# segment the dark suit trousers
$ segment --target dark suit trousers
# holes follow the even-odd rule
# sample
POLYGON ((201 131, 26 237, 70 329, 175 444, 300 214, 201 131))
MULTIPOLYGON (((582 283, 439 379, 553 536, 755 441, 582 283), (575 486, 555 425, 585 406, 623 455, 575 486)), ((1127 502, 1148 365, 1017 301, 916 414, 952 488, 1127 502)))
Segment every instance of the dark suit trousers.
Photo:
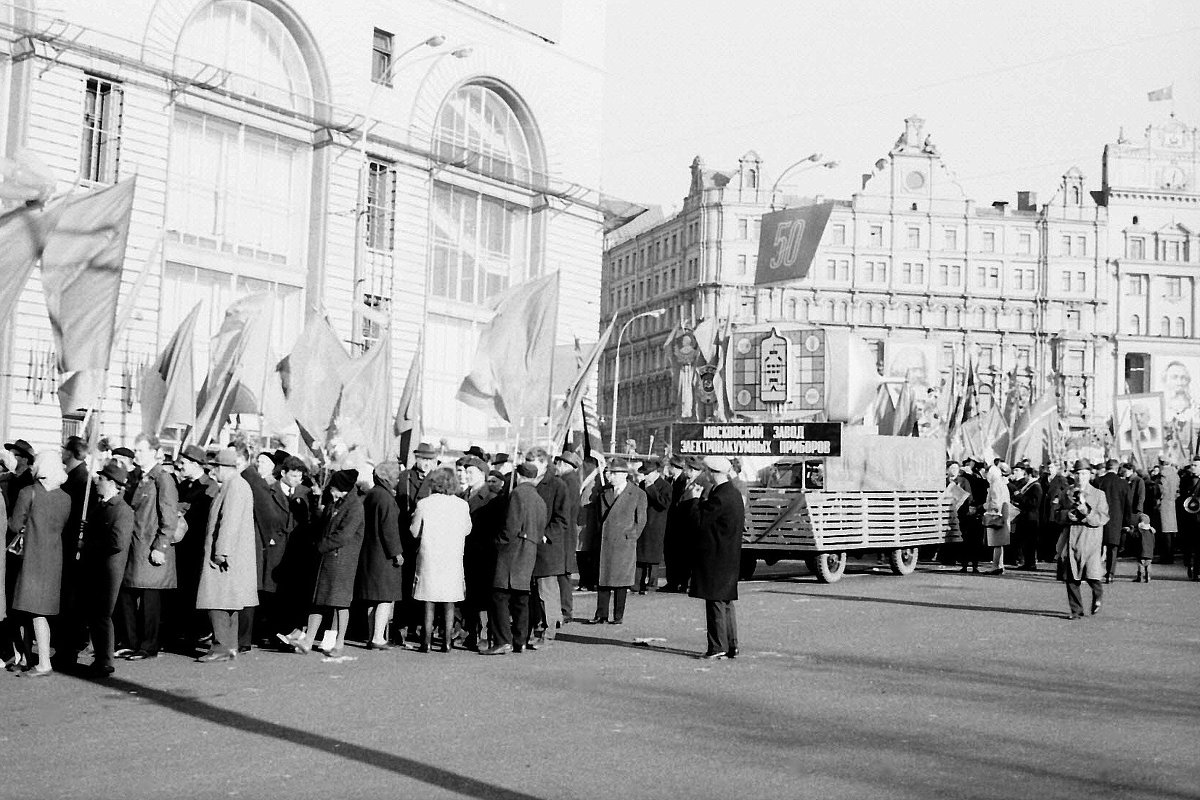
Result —
POLYGON ((725 652, 736 650, 738 642, 737 628, 734 601, 705 601, 708 647, 708 653, 725 652))
POLYGON ((239 623, 240 611, 218 610, 208 610, 213 630, 213 641, 210 652, 219 652, 223 653, 236 652, 239 646, 239 623))
POLYGON ((529 630, 529 591, 498 589, 493 589, 491 614, 489 616, 489 628, 494 645, 508 644, 519 650, 523 648, 528 638, 529 630))
MULTIPOLYGON (((1068 598, 1069 609, 1072 615, 1084 615, 1084 609, 1082 601, 1081 580, 1074 579, 1070 574, 1068 566, 1068 573, 1065 580, 1068 598)), ((1103 595, 1103 585, 1099 580, 1089 579, 1088 583, 1093 593, 1093 602, 1099 602, 1103 595)))
POLYGON ((255 607, 252 606, 243 608, 237 612, 237 629, 238 647, 244 650, 250 648, 253 640, 253 633, 255 614, 255 607))
POLYGON ((594 619, 608 620, 610 600, 613 604, 613 614, 612 618, 614 622, 622 622, 624 615, 629 587, 601 587, 597 593, 597 607, 594 619))
POLYGON ((119 585, 113 585, 106 581, 96 581, 90 585, 86 596, 87 612, 87 626, 91 637, 94 654, 94 663, 101 666, 111 666, 113 662, 114 642, 114 632, 113 613, 116 607, 119 590, 119 585))
POLYGON ((1106 545, 1105 554, 1105 570, 1106 576, 1111 576, 1115 578, 1119 545, 1106 545))
POLYGON ((136 589, 122 586, 118 600, 118 609, 121 625, 121 636, 126 647, 154 654, 159 652, 160 646, 159 640, 162 612, 162 589, 136 589))
POLYGON ((572 619, 573 613, 573 589, 572 580, 570 574, 558 575, 558 581, 560 601, 562 612, 564 622, 568 622, 572 619))

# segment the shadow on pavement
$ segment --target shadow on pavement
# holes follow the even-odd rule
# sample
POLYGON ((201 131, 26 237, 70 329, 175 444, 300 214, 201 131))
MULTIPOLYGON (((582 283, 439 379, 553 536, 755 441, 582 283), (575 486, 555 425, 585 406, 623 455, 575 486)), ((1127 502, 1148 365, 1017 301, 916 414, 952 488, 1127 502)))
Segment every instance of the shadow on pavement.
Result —
POLYGON ((560 632, 556 635, 556 641, 568 642, 589 645, 605 645, 651 652, 663 653, 697 659, 700 654, 692 650, 686 650, 650 644, 644 644, 571 633, 560 632))
POLYGON ((920 607, 970 611, 991 612, 1062 619, 1067 617, 1067 612, 1055 612, 1040 610, 1005 607, 958 604, 880 597, 831 594, 820 592, 791 592, 779 590, 763 589, 764 593, 791 595, 801 595, 814 598, 840 600, 851 602, 876 603, 920 607))
POLYGON ((484 800, 541 800, 535 796, 478 780, 401 756, 293 727, 267 721, 234 711, 217 707, 203 701, 122 679, 109 678, 97 684, 126 692, 136 692, 140 698, 176 712, 229 728, 268 737, 381 769, 469 797, 484 800))

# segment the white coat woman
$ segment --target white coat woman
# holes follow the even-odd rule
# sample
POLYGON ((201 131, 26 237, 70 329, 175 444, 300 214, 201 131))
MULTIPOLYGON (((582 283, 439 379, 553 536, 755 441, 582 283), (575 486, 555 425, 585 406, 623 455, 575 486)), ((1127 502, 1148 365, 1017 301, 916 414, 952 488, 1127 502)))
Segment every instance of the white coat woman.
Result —
POLYGON ((984 509, 984 521, 988 546, 993 547, 993 558, 991 574, 1001 576, 1004 572, 1004 547, 1010 543, 1011 531, 1011 522, 1014 516, 1008 485, 1008 466, 1003 464, 990 467, 986 474, 988 489, 984 509))

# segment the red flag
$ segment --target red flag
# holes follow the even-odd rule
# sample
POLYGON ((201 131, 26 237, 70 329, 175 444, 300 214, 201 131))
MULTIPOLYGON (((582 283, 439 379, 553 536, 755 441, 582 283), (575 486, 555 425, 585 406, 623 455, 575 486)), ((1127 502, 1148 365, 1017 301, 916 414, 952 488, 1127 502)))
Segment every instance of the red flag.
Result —
POLYGON ((262 351, 270 336, 272 296, 267 293, 258 293, 239 298, 228 308, 221 327, 212 341, 210 367, 197 399, 198 407, 195 441, 203 446, 218 435, 231 413, 258 413, 263 389, 262 383, 251 381, 248 385, 241 380, 243 363, 249 352, 262 351))
POLYGON ((390 455, 393 448, 389 420, 390 415, 391 333, 386 327, 378 343, 347 366, 335 427, 348 446, 362 446, 373 463, 379 463, 390 455))
MULTIPOLYGON (((559 412, 559 417, 552 441, 562 442, 569 434, 576 410, 583 396, 590 387, 591 375, 596 368, 615 327, 617 318, 615 314, 611 321, 585 358, 581 357, 578 365, 576 378, 567 393, 565 402, 559 412)), ((579 353, 579 342, 576 338, 576 348, 579 353)))
POLYGON ((550 386, 559 289, 559 274, 555 272, 512 288, 498 299, 494 318, 482 331, 472 370, 459 387, 457 398, 463 403, 481 410, 492 411, 507 422, 513 423, 524 417, 541 418, 549 411, 550 386))
POLYGON ((421 388, 424 355, 422 334, 418 341, 393 422, 393 434, 399 437, 397 457, 402 464, 408 464, 408 457, 414 442, 419 442, 421 438, 421 407, 423 395, 421 388))
POLYGON ((299 425, 304 436, 311 442, 325 437, 332 422, 342 389, 342 376, 351 362, 350 356, 326 318, 316 313, 310 313, 301 334, 289 355, 279 363, 279 371, 288 409, 299 425))
POLYGON ((41 256, 45 243, 47 225, 53 221, 50 216, 28 208, 19 208, 0 215, 0 320, 11 320, 22 291, 37 261, 41 256))
POLYGON ((196 419, 194 363, 194 331, 202 304, 198 303, 176 331, 143 380, 141 395, 143 431, 157 435, 166 425, 179 424, 194 427, 196 419))
POLYGON ((136 179, 127 180, 82 196, 65 200, 50 212, 58 214, 57 222, 47 238, 42 260, 42 283, 58 353, 58 366, 60 373, 90 370, 93 376, 73 376, 60 387, 59 399, 64 411, 92 407, 96 395, 72 392, 72 387, 83 389, 82 384, 99 385, 108 366, 115 334, 116 316, 136 179))
POLYGON ((1044 393, 1037 403, 1025 410, 1017 420, 1010 443, 1008 457, 1009 463, 1016 463, 1026 458, 1037 464, 1041 464, 1045 454, 1047 433, 1057 426, 1057 399, 1053 393, 1044 393))

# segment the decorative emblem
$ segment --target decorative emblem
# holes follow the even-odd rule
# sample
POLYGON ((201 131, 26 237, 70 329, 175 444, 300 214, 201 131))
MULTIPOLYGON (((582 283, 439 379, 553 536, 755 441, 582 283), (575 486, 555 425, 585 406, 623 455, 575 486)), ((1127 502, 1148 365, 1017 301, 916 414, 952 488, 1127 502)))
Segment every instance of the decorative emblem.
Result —
POLYGON ((760 377, 759 395, 763 403, 785 403, 789 400, 788 382, 789 341, 773 328, 769 336, 762 340, 759 351, 760 363, 759 373, 760 377))

